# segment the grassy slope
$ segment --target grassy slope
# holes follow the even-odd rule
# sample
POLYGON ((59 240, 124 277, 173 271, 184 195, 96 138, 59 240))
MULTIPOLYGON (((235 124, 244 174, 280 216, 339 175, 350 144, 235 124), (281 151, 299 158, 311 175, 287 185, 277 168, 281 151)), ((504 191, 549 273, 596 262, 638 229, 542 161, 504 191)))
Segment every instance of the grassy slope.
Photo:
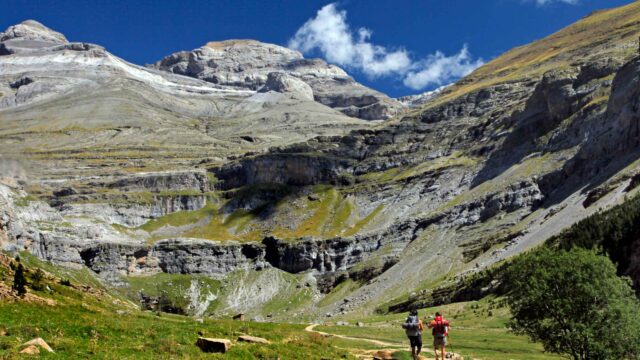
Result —
MULTIPOLYGON (((452 327, 450 338, 452 347, 448 348, 457 353, 477 359, 506 360, 511 359, 559 359, 559 357, 544 353, 540 345, 529 342, 527 338, 509 333, 505 325, 510 315, 508 309, 502 306, 501 301, 490 298, 486 298, 481 301, 451 304, 435 308, 421 309, 419 313, 424 322, 428 321, 427 317, 440 310, 451 321, 452 327)), ((392 343, 405 344, 407 340, 400 326, 407 314, 389 314, 369 317, 362 319, 356 318, 348 319, 353 322, 359 321, 364 323, 364 327, 348 326, 320 326, 317 330, 333 334, 340 334, 358 338, 374 339, 392 343)), ((429 348, 431 339, 427 330, 423 337, 425 347, 429 348)), ((369 344, 369 349, 377 346, 369 344)))
MULTIPOLYGON (((29 293, 44 299, 55 300, 55 305, 51 306, 23 300, 16 302, 0 297, 0 335, 0 354, 1 359, 19 358, 18 353, 22 348, 21 344, 35 337, 41 337, 55 350, 55 354, 42 354, 41 357, 66 359, 70 358, 141 359, 174 358, 274 359, 279 357, 289 359, 331 359, 352 358, 347 351, 338 349, 327 340, 304 332, 304 325, 244 322, 205 319, 202 324, 189 317, 164 314, 158 316, 150 312, 142 312, 133 304, 124 300, 118 295, 100 291, 94 287, 98 282, 81 271, 69 270, 47 265, 48 278, 44 281, 53 291, 35 291, 30 289, 29 293), (236 343, 227 355, 204 355, 194 345, 200 331, 207 337, 236 339, 238 335, 245 334, 263 337, 274 342, 270 345, 255 345, 236 343), (61 285, 59 273, 71 280, 73 287, 61 285)), ((7 266, 2 266, 0 279, 3 289, 11 285, 11 272, 7 266)), ((25 262, 28 279, 35 270, 37 261, 30 259, 25 262)))
POLYGON ((241 241, 260 241, 266 236, 272 235, 287 240, 293 240, 306 236, 312 236, 328 238, 340 235, 347 236, 355 235, 369 224, 384 208, 380 206, 360 217, 357 210, 349 197, 341 193, 339 189, 331 186, 318 185, 309 189, 313 195, 312 199, 301 193, 289 194, 271 207, 259 207, 252 211, 237 209, 229 214, 223 212, 223 204, 211 202, 203 208, 195 211, 182 211, 169 214, 150 221, 138 228, 150 232, 152 241, 167 237, 160 231, 165 227, 186 227, 180 234, 181 236, 222 241, 230 240, 241 241), (270 213, 267 217, 261 215, 264 210, 270 213))
MULTIPOLYGON (((305 332, 303 324, 261 323, 206 319, 200 324, 190 317, 139 311, 134 303, 127 301, 117 293, 99 292, 99 282, 86 271, 63 269, 29 257, 23 260, 30 276, 41 265, 50 275, 45 282, 53 291, 30 291, 30 293, 57 302, 53 307, 37 303, 15 302, 0 299, 0 333, 6 330, 6 336, 0 336, 0 358, 16 358, 23 342, 35 337, 43 337, 57 353, 40 355, 49 358, 205 358, 194 345, 198 331, 208 336, 235 340, 241 333, 263 337, 273 341, 272 345, 253 345, 237 343, 227 355, 207 355, 206 358, 244 359, 332 359, 349 358, 366 350, 380 349, 385 347, 356 339, 328 338, 305 332), (74 287, 60 285, 60 276, 70 279, 74 287)), ((554 359, 555 357, 543 354, 539 345, 530 343, 525 338, 509 334, 504 327, 509 311, 492 298, 477 302, 453 304, 438 308, 450 318, 454 327, 452 334, 453 350, 466 356, 482 359, 554 359)), ((406 339, 399 325, 404 318, 404 313, 345 319, 353 322, 362 321, 365 326, 321 326, 318 330, 333 334, 342 334, 357 338, 382 340, 396 345, 401 350, 406 344, 406 339)), ((187 287, 190 280, 179 276, 162 275, 144 279, 130 279, 132 293, 141 288, 151 288, 169 282, 176 287, 187 287)), ((0 273, 3 286, 11 286, 10 271, 5 265, 0 273)), ((421 315, 432 314, 436 309, 422 309, 421 315)), ((220 285, 214 280, 207 280, 213 288, 220 285)), ((271 305, 281 308, 276 297, 271 305)), ((238 273, 236 282, 244 275, 238 273)))

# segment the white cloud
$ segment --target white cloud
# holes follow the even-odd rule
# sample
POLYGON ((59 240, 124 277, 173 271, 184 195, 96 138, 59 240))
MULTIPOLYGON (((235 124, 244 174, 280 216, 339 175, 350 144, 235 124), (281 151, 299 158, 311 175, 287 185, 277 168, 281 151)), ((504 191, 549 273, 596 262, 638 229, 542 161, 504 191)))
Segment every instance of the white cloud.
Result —
POLYGON ((407 52, 402 49, 394 51, 390 51, 383 47, 368 42, 372 33, 369 29, 359 28, 355 39, 346 21, 346 11, 339 11, 335 4, 329 4, 320 9, 317 13, 316 17, 309 20, 300 28, 289 42, 289 47, 305 53, 318 48, 328 61, 343 66, 361 69, 366 75, 374 77, 394 73, 401 73, 407 70, 411 65, 411 61, 407 52))
POLYGON ((578 4, 580 0, 535 0, 535 3, 539 6, 541 6, 556 2, 559 2, 574 5, 578 4))
POLYGON ((406 50, 401 48, 394 50, 370 42, 372 31, 366 28, 360 28, 353 32, 346 21, 347 15, 346 11, 337 10, 336 3, 325 6, 319 10, 314 18, 310 19, 300 28, 289 42, 289 47, 307 53, 315 49, 319 50, 328 61, 347 68, 360 70, 366 75, 372 78, 383 76, 395 76, 403 80, 404 85, 417 90, 432 85, 439 85, 465 75, 477 67, 483 64, 482 60, 473 61, 466 46, 457 54, 448 57, 439 51, 420 61, 413 61, 406 50))
POLYGON ((407 72, 403 81, 404 85, 413 89, 418 90, 426 87, 430 85, 442 85, 446 82, 465 76, 484 63, 481 59, 473 60, 469 52, 466 43, 459 53, 448 57, 439 51, 414 65, 415 70, 407 72))

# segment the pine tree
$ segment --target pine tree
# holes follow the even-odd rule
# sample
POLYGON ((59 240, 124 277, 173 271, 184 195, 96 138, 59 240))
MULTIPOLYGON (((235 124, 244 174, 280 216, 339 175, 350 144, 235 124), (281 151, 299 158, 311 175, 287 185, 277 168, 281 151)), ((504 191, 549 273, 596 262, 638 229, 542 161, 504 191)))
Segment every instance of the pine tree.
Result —
POLYGON ((26 283, 27 285, 26 279, 24 273, 24 268, 22 264, 20 263, 19 262, 15 270, 14 277, 13 290, 17 292, 19 296, 26 294, 26 283))

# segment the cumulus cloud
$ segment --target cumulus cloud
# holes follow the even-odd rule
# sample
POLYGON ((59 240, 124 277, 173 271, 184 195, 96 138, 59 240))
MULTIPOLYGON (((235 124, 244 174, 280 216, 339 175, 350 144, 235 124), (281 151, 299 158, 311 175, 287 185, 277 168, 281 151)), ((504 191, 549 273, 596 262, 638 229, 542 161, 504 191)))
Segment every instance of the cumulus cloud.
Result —
POLYGON ((411 61, 407 52, 402 49, 390 51, 384 47, 373 44, 369 42, 372 32, 367 28, 359 28, 355 37, 346 21, 346 11, 339 11, 335 4, 329 4, 320 9, 317 13, 316 17, 309 20, 300 28, 289 42, 289 47, 305 53, 318 48, 328 61, 343 66, 361 69, 366 75, 375 77, 392 73, 402 73, 411 66, 411 61))
POLYGON ((457 54, 450 56, 446 56, 439 51, 421 60, 415 61, 405 49, 389 49, 371 42, 372 31, 366 28, 360 28, 353 32, 347 21, 347 11, 339 10, 334 3, 325 6, 318 11, 315 17, 308 20, 296 33, 290 40, 288 46, 304 53, 319 50, 327 61, 351 69, 356 69, 372 78, 383 76, 395 76, 401 79, 406 86, 417 90, 432 85, 440 85, 465 75, 477 67, 483 64, 482 60, 473 60, 466 46, 457 54))

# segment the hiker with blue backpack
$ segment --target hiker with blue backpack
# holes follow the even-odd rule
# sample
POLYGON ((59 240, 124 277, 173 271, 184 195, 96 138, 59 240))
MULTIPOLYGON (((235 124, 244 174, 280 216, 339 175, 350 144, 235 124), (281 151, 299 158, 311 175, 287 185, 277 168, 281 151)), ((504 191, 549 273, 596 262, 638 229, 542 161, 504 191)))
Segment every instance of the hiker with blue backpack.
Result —
POLYGON ((405 332, 410 342, 411 350, 412 355, 414 360, 417 360, 421 351, 422 345, 422 338, 423 324, 421 320, 419 319, 417 310, 411 310, 409 315, 406 320, 402 325, 402 328, 405 329, 405 332))

